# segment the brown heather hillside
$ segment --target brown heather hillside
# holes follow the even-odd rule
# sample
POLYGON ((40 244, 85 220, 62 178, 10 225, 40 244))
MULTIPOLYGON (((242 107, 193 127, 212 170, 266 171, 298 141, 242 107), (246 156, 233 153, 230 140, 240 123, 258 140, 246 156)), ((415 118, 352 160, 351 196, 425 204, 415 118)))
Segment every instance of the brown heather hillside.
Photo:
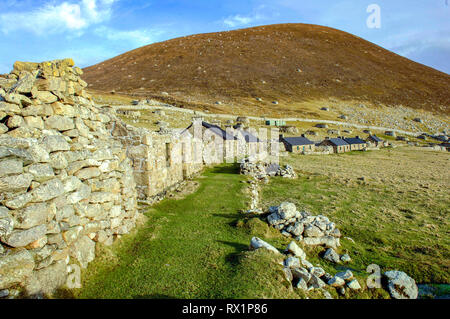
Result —
POLYGON ((297 24, 280 24, 226 32, 194 35, 175 39, 142 47, 85 69, 84 79, 89 83, 92 90, 106 92, 113 90, 142 97, 158 97, 182 107, 201 108, 216 112, 229 112, 231 104, 241 112, 249 114, 302 114, 301 108, 297 110, 287 105, 330 98, 347 101, 368 101, 393 106, 402 105, 449 115, 450 75, 409 60, 353 35, 334 29, 315 25, 297 24), (222 105, 215 105, 215 101, 221 101, 222 105), (279 100, 279 105, 271 104, 279 100))

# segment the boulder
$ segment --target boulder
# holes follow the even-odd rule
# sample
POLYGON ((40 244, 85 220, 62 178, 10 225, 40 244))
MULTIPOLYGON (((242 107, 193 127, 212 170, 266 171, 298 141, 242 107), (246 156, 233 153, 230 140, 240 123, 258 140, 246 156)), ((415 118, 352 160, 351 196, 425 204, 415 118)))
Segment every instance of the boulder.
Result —
POLYGON ((293 278, 293 275, 291 269, 288 267, 284 267, 283 270, 284 273, 287 281, 292 282, 293 278))
POLYGON ((286 251, 301 259, 306 259, 306 255, 304 251, 293 241, 287 246, 287 247, 286 251))
POLYGON ((328 285, 332 286, 333 287, 343 287, 345 284, 345 282, 341 277, 335 276, 330 280, 328 281, 328 285))
POLYGON ((353 273, 349 270, 345 270, 347 271, 340 272, 336 274, 336 278, 337 277, 341 278, 346 281, 351 281, 353 278, 353 273))
POLYGON ((257 249, 264 248, 277 254, 281 254, 276 248, 264 241, 256 237, 253 237, 251 240, 250 247, 255 250, 257 249))
POLYGON ((293 257, 288 257, 284 262, 285 267, 294 268, 299 268, 300 266, 300 262, 299 258, 293 257))
POLYGON ((282 202, 278 208, 278 213, 280 217, 281 218, 285 220, 289 219, 296 216, 296 206, 292 203, 286 202, 282 202))
POLYGON ((357 279, 355 279, 351 280, 351 281, 347 283, 347 287, 350 289, 354 290, 358 290, 362 288, 361 287, 357 279))
POLYGON ((304 237, 323 237, 324 235, 324 234, 320 229, 319 227, 312 225, 307 225, 309 226, 305 227, 303 234, 304 237))
POLYGON ((323 256, 323 258, 331 262, 336 263, 340 263, 340 258, 339 256, 334 249, 330 248, 329 247, 323 256))
POLYGON ((399 299, 417 299, 418 295, 418 288, 416 284, 414 279, 410 277, 405 273, 401 271, 388 271, 383 274, 388 281, 387 286, 390 294, 392 298, 399 299))
POLYGON ((313 274, 312 273, 311 278, 308 284, 314 289, 317 289, 322 288, 326 286, 326 283, 317 276, 313 274))
POLYGON ((293 268, 291 269, 294 279, 300 279, 300 278, 304 279, 307 284, 311 278, 311 274, 305 268, 301 267, 296 267, 298 268, 293 268))
POLYGON ((295 288, 300 289, 306 291, 308 289, 307 282, 305 279, 301 278, 300 277, 296 285, 295 284, 295 288))

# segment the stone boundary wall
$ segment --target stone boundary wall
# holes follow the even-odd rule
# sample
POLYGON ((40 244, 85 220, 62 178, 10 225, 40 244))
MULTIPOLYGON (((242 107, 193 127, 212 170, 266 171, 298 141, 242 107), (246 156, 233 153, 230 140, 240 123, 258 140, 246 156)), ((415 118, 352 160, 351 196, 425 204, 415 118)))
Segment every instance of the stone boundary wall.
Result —
POLYGON ((117 115, 113 107, 97 107, 85 90, 87 83, 80 78, 82 70, 76 67, 71 59, 37 63, 16 62, 10 75, 0 75, 0 297, 37 296, 49 295, 62 286, 73 284, 73 273, 78 267, 85 268, 94 259, 97 243, 109 245, 135 227, 138 216, 137 202, 151 203, 164 197, 166 192, 185 180, 200 172, 205 165, 214 165, 221 162, 218 155, 224 154, 228 161, 236 161, 257 146, 250 143, 240 147, 237 141, 227 141, 223 144, 195 138, 188 132, 154 132, 125 124, 117 115), (233 158, 227 153, 230 148, 234 149, 233 158))
POLYGON ((82 70, 75 67, 71 59, 36 64, 16 62, 13 71, 5 77, 0 77, 0 290, 3 296, 15 297, 20 293, 29 296, 48 294, 67 283, 67 278, 76 267, 84 268, 95 258, 95 247, 97 243, 112 244, 113 240, 128 232, 134 227, 138 213, 132 162, 128 157, 121 141, 111 138, 111 130, 114 124, 120 121, 113 113, 97 108, 84 89, 87 85, 80 77, 82 70))

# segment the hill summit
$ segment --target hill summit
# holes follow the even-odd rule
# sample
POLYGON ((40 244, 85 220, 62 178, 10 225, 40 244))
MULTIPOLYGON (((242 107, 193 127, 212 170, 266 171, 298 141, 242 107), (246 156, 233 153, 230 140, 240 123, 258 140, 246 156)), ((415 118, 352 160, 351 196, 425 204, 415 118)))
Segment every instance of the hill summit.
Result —
POLYGON ((222 112, 227 112, 227 105, 240 105, 248 114, 276 113, 291 104, 319 99, 330 98, 345 101, 367 101, 392 106, 400 105, 447 114, 450 97, 450 75, 412 61, 348 33, 327 27, 303 24, 281 24, 231 31, 187 36, 145 46, 85 69, 84 79, 90 84, 89 89, 107 92, 112 91, 150 98, 161 98, 182 107, 201 106, 206 109, 222 112))

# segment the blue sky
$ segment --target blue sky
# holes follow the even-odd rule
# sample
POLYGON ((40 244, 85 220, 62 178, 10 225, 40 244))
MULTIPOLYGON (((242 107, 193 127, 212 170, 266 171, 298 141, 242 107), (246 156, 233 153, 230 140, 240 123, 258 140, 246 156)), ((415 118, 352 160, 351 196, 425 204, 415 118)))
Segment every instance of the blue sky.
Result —
POLYGON ((0 73, 9 72, 15 60, 32 61, 41 61, 68 57, 72 57, 79 66, 84 67, 97 63, 132 49, 148 44, 190 34, 221 31, 275 23, 308 23, 328 26, 349 32, 413 60, 450 74, 450 9, 449 0, 308 0, 149 0, 44 0, 40 1, 22 0, 0 0, 0 73), (366 22, 371 13, 366 10, 371 3, 380 7, 381 28, 369 28, 366 22))

